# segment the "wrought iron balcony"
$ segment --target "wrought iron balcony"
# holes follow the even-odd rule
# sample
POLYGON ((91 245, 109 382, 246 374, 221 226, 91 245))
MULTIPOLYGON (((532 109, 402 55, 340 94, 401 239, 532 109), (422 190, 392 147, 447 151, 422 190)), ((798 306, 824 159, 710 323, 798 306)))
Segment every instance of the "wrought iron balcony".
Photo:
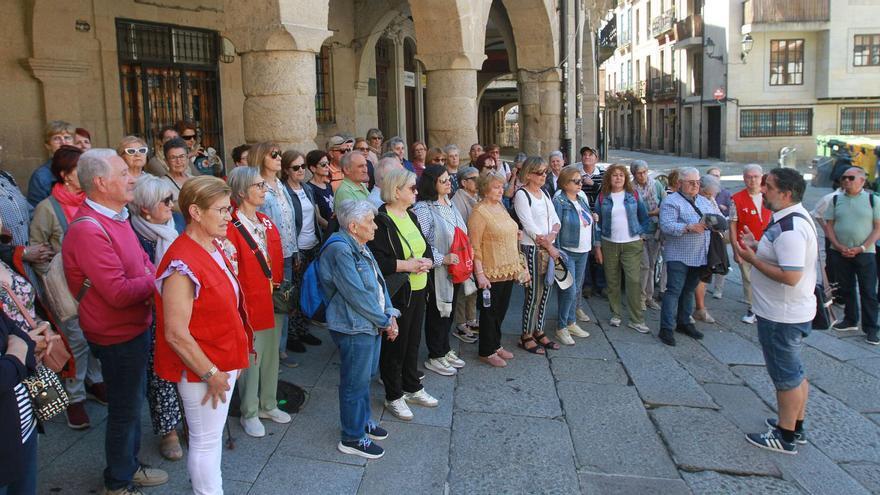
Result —
POLYGON ((652 36, 656 37, 660 36, 673 29, 675 22, 675 9, 670 9, 656 17, 652 21, 652 28, 651 30, 652 36))

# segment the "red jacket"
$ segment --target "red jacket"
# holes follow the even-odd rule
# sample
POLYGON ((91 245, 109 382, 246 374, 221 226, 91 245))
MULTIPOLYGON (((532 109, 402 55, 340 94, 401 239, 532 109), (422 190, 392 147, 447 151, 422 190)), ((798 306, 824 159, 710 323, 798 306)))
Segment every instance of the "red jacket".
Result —
POLYGON ((762 205, 760 218, 752 199, 746 188, 734 194, 731 198, 737 210, 737 239, 741 238, 744 227, 748 226, 749 229, 754 236, 756 240, 760 240, 763 234, 764 230, 769 224, 771 220, 772 212, 762 205))
MULTIPOLYGON (((236 298, 235 291, 227 276, 206 250, 184 233, 172 243, 157 270, 159 274, 163 274, 172 260, 180 260, 186 265, 200 284, 199 297, 193 301, 189 330, 192 336, 210 361, 221 371, 227 372, 249 368, 249 353, 253 352, 253 332, 247 318, 243 292, 237 306, 232 303, 236 298)), ((156 340, 154 365, 157 376, 173 382, 179 382, 183 371, 187 371, 187 382, 198 382, 205 370, 189 370, 165 339, 164 316, 161 293, 156 293, 157 312, 156 340)), ((231 271, 231 265, 224 255, 224 260, 231 271)))
POLYGON ((267 330, 274 328, 274 312, 272 298, 273 286, 280 285, 283 279, 283 258, 281 241, 279 232, 267 215, 257 212, 257 218, 266 228, 266 238, 267 250, 269 254, 267 262, 271 272, 271 279, 267 278, 254 250, 252 250, 243 236, 235 225, 239 218, 239 213, 236 209, 232 216, 233 221, 228 224, 227 233, 227 238, 237 251, 238 275, 245 297, 247 314, 255 331, 267 330))

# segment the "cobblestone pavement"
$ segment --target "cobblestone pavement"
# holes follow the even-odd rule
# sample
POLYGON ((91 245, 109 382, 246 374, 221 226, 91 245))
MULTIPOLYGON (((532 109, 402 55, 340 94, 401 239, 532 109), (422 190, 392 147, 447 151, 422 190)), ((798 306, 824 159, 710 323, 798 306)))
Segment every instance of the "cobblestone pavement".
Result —
MULTIPOLYGON (((657 339, 658 311, 646 312, 652 335, 609 326, 607 300, 593 296, 584 307, 594 320, 584 326, 592 335, 545 357, 526 354, 515 347, 523 291, 517 289, 504 328, 503 344, 517 355, 506 369, 494 369, 477 362, 476 345, 452 343, 468 364, 456 378, 427 373, 425 388, 441 400, 440 408, 414 408, 415 419, 404 423, 382 413, 382 388, 377 382, 372 389, 375 415, 389 431, 384 459, 367 462, 335 451, 338 434, 338 359, 326 331, 315 330, 325 343, 299 356, 300 368, 283 370, 282 377, 307 389, 308 401, 290 425, 266 424, 268 435, 260 440, 246 437, 235 419, 230 422, 236 448, 223 451, 224 486, 227 494, 545 493, 634 494, 722 493, 863 494, 880 492, 880 348, 867 345, 861 335, 818 330, 805 340, 804 359, 812 387, 806 424, 811 440, 796 457, 774 454, 748 445, 743 433, 764 430, 764 418, 774 417, 775 401, 753 326, 738 321, 745 310, 736 268, 726 279, 723 300, 708 299, 709 309, 719 323, 697 325, 706 335, 702 342, 680 337, 676 348, 665 347, 657 339)), ((73 432, 59 419, 48 425, 48 435, 40 439, 39 493, 99 493, 103 466, 104 408, 88 402, 94 426, 84 432, 73 432)), ((188 493, 186 463, 162 461, 145 410, 142 461, 169 471, 171 482, 146 493, 188 493)), ((551 297, 547 330, 555 331, 555 297, 551 297)), ((816 197, 824 191, 812 190, 809 196, 816 197)))

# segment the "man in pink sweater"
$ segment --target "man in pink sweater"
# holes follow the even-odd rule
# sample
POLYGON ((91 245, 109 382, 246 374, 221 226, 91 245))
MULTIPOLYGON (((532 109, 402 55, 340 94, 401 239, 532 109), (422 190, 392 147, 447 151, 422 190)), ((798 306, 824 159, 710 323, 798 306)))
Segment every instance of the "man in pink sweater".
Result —
POLYGON ((91 149, 79 157, 77 172, 87 199, 75 215, 63 240, 62 253, 66 279, 71 293, 80 298, 79 311, 80 324, 92 351, 101 362, 107 388, 108 414, 105 442, 106 467, 104 471, 105 494, 140 493, 138 487, 164 484, 169 477, 164 471, 144 467, 138 460, 141 432, 141 413, 145 395, 155 277, 154 268, 138 241, 128 221, 128 211, 125 206, 132 198, 135 179, 129 175, 127 165, 112 149, 91 149))

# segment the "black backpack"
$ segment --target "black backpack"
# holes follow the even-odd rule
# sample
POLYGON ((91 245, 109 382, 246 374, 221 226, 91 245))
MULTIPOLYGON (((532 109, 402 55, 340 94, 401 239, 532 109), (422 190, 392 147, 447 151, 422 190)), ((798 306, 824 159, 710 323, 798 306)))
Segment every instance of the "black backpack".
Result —
MULTIPOLYGON (((508 212, 511 217, 518 225, 520 230, 522 230, 522 225, 520 220, 517 214, 515 209, 514 200, 516 196, 520 191, 524 191, 528 200, 528 205, 531 206, 532 202, 531 194, 526 191, 525 192, 523 187, 518 187, 514 193, 511 199, 509 209, 508 207, 508 212)), ((544 188, 539 189, 547 198, 552 200, 547 192, 544 188)))

